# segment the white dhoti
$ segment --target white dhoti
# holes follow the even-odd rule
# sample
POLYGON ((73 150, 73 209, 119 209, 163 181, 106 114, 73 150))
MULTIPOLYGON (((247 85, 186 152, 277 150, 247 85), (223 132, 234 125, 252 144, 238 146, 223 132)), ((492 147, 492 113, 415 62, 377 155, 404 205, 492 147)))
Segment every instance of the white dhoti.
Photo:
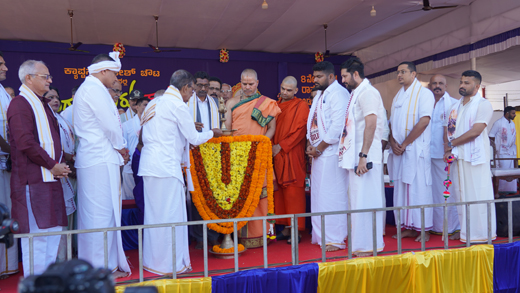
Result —
MULTIPOLYGON (((144 220, 145 225, 170 223, 183 222, 187 222, 186 201, 184 184, 181 181, 174 177, 161 178, 148 176, 143 176, 145 205, 144 220)), ((152 228, 144 230, 143 243, 143 265, 146 270, 156 274, 170 274, 173 272, 172 259, 172 228, 152 228)), ((175 269, 178 274, 191 270, 188 242, 188 231, 187 226, 176 226, 175 231, 176 241, 175 245, 176 253, 176 260, 175 269)))
MULTIPOLYGON (((426 176, 431 176, 430 170, 427 170, 424 157, 419 157, 417 164, 417 173, 414 177, 413 183, 409 184, 403 183, 401 179, 394 180, 394 206, 398 207, 433 204, 432 193, 432 189, 431 185, 428 185, 426 176)), ((407 229, 419 231, 421 230, 421 209, 406 209, 401 211, 401 227, 407 229)), ((433 208, 424 208, 425 220, 425 231, 431 230, 433 226, 433 208)), ((394 211, 394 213, 397 223, 397 211, 394 211)))
MULTIPOLYGON (((56 234, 55 236, 33 237, 33 266, 35 275, 42 274, 47 268, 51 264, 56 262, 59 244, 61 236, 56 234)), ((29 187, 27 185, 26 190, 27 209, 28 211, 29 229, 30 233, 40 233, 62 231, 62 227, 58 226, 45 229, 39 229, 32 210, 29 191, 29 187)), ((30 270, 30 253, 29 238, 22 238, 21 240, 24 277, 31 275, 30 270)))
POLYGON ((134 198, 133 190, 135 187, 135 183, 134 178, 132 173, 128 173, 123 171, 122 174, 123 179, 122 190, 122 200, 133 200, 134 198))
MULTIPOLYGON (((342 168, 338 167, 338 155, 332 155, 334 156, 320 157, 313 159, 311 175, 311 212, 320 212, 343 211, 348 210, 348 198, 347 194, 348 178, 347 170, 342 168)), ((326 245, 332 245, 344 250, 345 246, 345 239, 347 236, 347 214, 341 215, 331 215, 325 216, 325 233, 326 237, 325 241, 326 245)), ((321 245, 321 216, 312 216, 312 243, 321 245)))
MULTIPOLYGON (((105 163, 90 167, 77 169, 78 189, 78 229, 89 229, 115 227, 121 227, 121 211, 120 180, 120 169, 118 165, 109 163, 105 163)), ((78 258, 83 259, 91 263, 94 268, 104 267, 104 241, 103 232, 94 233, 78 234, 78 258)), ((115 271, 118 269, 125 272, 131 272, 123 249, 121 235, 121 231, 107 232, 108 262, 108 269, 115 271)))
MULTIPOLYGON (((505 180, 499 180, 499 184, 498 191, 503 192, 507 192, 516 193, 517 191, 517 179, 515 179, 510 182, 509 182, 505 180)), ((497 160, 497 165, 498 169, 513 169, 514 167, 514 160, 497 160)), ((501 158, 514 158, 517 156, 505 155, 500 155, 500 154, 496 157, 501 158)))
MULTIPOLYGON (((18 272, 18 248, 17 241, 15 241, 14 245, 6 251, 5 244, 0 244, 0 276, 9 274, 13 274, 18 272)), ((4 170, 0 170, 0 203, 5 204, 10 212, 12 207, 11 201, 10 192, 10 173, 4 170)))
MULTIPOLYGON (((431 159, 432 183, 432 195, 434 204, 440 204, 446 202, 443 193, 445 190, 444 182, 447 178, 447 172, 445 171, 446 163, 441 159, 431 159)), ((451 206, 447 208, 448 210, 448 233, 450 234, 460 230, 458 214, 456 206, 451 206)), ((442 233, 444 225, 444 207, 435 207, 433 210, 433 232, 442 233)), ((458 187, 458 175, 457 168, 452 167, 450 171, 450 179, 453 184, 448 190, 451 194, 447 201, 449 203, 456 202, 456 198, 459 198, 454 194, 459 192, 458 187)), ((456 164, 453 162, 452 166, 456 164)))
MULTIPOLYGON (((373 164, 373 168, 366 173, 360 176, 356 175, 353 170, 349 170, 348 184, 350 209, 354 210, 376 208, 383 208, 385 205, 381 196, 383 186, 381 182, 382 178, 382 164, 373 164)), ((352 253, 365 252, 373 252, 373 224, 372 213, 353 213, 351 217, 352 221, 351 239, 352 243, 352 253)), ((383 232, 383 218, 386 212, 376 212, 376 230, 377 252, 382 251, 384 247, 383 232)))
MULTIPOLYGON (((471 163, 461 160, 456 160, 457 164, 452 164, 452 169, 458 169, 459 178, 460 192, 455 194, 456 196, 455 201, 460 202, 486 200, 493 200, 494 198, 490 167, 487 163, 476 165, 471 165, 471 163)), ((488 238, 488 229, 487 204, 473 204, 469 206, 470 216, 470 239, 471 243, 486 242, 488 238)), ((460 224, 460 240, 465 243, 467 238, 466 231, 466 213, 465 206, 457 206, 460 224)), ((495 206, 493 202, 491 205, 491 234, 492 240, 496 239, 496 225, 495 206)))

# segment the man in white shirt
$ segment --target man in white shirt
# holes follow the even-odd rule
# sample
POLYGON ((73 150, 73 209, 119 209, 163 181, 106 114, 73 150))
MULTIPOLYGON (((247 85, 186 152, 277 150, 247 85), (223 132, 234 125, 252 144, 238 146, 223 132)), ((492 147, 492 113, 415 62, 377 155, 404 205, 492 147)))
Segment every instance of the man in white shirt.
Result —
POLYGON ((112 87, 109 88, 109 92, 115 104, 117 105, 117 103, 121 95, 122 91, 122 86, 118 79, 116 80, 112 86, 112 87))
MULTIPOLYGON (((347 170, 338 167, 338 146, 345 120, 345 112, 348 106, 349 92, 335 80, 334 65, 327 60, 313 65, 313 71, 314 81, 317 92, 316 96, 313 100, 307 123, 307 136, 308 140, 306 154, 313 158, 311 173, 311 212, 323 212, 348 210, 347 183, 347 170)), ((326 251, 334 251, 345 248, 345 239, 347 235, 347 214, 341 215, 325 216, 326 251)), ((312 243, 321 245, 321 217, 315 215, 312 219, 312 243)))
MULTIPOLYGON (((128 153, 117 109, 109 93, 109 89, 117 78, 116 74, 121 67, 117 52, 111 52, 110 56, 103 53, 95 57, 88 69, 90 73, 77 91, 74 102, 74 129, 79 141, 75 165, 77 170, 78 190, 78 229, 88 229, 112 227, 118 227, 121 223, 120 168, 128 158, 128 153)), ((103 233, 78 234, 78 258, 87 260, 95 267, 104 267, 103 233)), ((126 276, 131 272, 122 246, 121 231, 108 232, 108 269, 113 270, 115 278, 126 276)))
MULTIPOLYGON (((434 98, 431 91, 423 87, 416 77, 417 72, 413 62, 402 62, 398 67, 397 78, 402 87, 395 96, 392 104, 390 122, 391 134, 389 140, 391 148, 389 154, 388 163, 390 179, 394 181, 394 207, 432 204, 430 145, 431 131, 430 121, 434 104, 434 98)), ((420 209, 401 210, 401 225, 398 229, 405 228, 400 237, 414 237, 416 241, 421 241, 421 236, 418 232, 421 228, 421 214, 420 209)), ((428 207, 425 211, 425 231, 431 230, 433 225, 432 220, 432 209, 428 207)), ((425 232, 425 241, 429 241, 429 233, 425 232)), ((397 234, 392 237, 397 239, 397 234)))
MULTIPOLYGON (((11 151, 7 135, 7 109, 12 99, 10 94, 8 93, 0 83, 0 109, 1 113, 0 120, 0 197, 0 203, 5 204, 11 213, 11 207, 12 207, 10 194, 11 192, 10 183, 11 173, 7 169, 7 158, 11 151)), ((0 244, 0 279, 4 279, 8 275, 13 274, 18 272, 18 245, 14 245, 6 251, 5 244, 0 244)), ((6 63, 3 57, 3 54, 0 50, 0 82, 3 82, 6 78, 6 73, 8 70, 6 63)))
POLYGON ((123 123, 130 120, 135 116, 136 112, 135 105, 137 100, 145 96, 143 94, 140 90, 134 89, 128 96, 128 100, 129 106, 126 111, 126 112, 120 115, 121 123, 123 123))
MULTIPOLYGON (((496 121, 495 121, 489 134, 490 139, 495 142, 495 145, 498 158, 516 158, 516 130, 514 120, 516 114, 515 107, 507 106, 504 110, 504 116, 496 121)), ((517 193, 517 179, 510 182, 503 180, 499 180, 499 184, 498 191, 512 193, 517 193)), ((510 169, 515 168, 514 160, 497 160, 497 168, 502 169, 510 169)))
MULTIPOLYGON (((72 104, 66 108, 60 113, 63 118, 73 127, 74 127, 73 118, 73 105, 75 104, 72 104)), ((71 99, 74 100, 75 94, 76 93, 79 86, 75 86, 72 90, 72 95, 71 99)))
POLYGON ((229 84, 225 83, 223 83, 221 89, 221 94, 224 99, 225 103, 226 101, 232 98, 232 88, 229 84))
MULTIPOLYGON (((432 196, 434 204, 444 203, 445 199, 443 193, 446 189, 443 181, 447 179, 446 164, 443 159, 444 153, 444 122, 448 116, 452 105, 458 102, 456 99, 452 98, 446 90, 447 86, 446 78, 443 75, 437 74, 431 77, 429 86, 434 95, 435 101, 431 122, 431 165, 432 187, 432 196)), ((460 239, 460 227, 456 205, 448 208, 448 233, 450 235, 450 240, 456 240, 460 239)), ((443 234, 444 214, 444 207, 437 207, 433 209, 433 224, 432 233, 439 234, 443 234)), ((452 194, 447 200, 448 203, 453 203, 456 197, 455 193, 459 191, 451 185, 448 190, 452 194)), ((454 181, 458 181, 458 175, 453 168, 450 172, 450 180, 454 181)))
MULTIPOLYGON (((209 89, 211 85, 209 81, 210 77, 206 72, 200 71, 195 73, 194 95, 192 95, 187 103, 192 120, 195 122, 195 126, 198 132, 204 132, 214 128, 220 128, 220 116, 218 110, 218 100, 208 95, 209 89)), ((197 242, 195 248, 198 249, 203 249, 203 232, 202 225, 198 225, 194 226, 190 226, 190 236, 194 238, 197 242)), ((220 234, 214 230, 208 229, 208 246, 212 247, 219 244, 218 239, 220 234)), ((191 215, 190 221, 200 221, 202 218, 199 213, 192 201, 190 205, 191 215)), ((215 88, 215 82, 211 82, 213 83, 212 87, 215 88)))
MULTIPOLYGON (((222 132, 216 128, 209 131, 197 132, 193 123, 186 103, 192 95, 193 77, 190 73, 184 70, 178 70, 171 76, 170 85, 164 95, 151 101, 145 110, 142 117, 142 138, 143 144, 138 175, 143 176, 145 205, 144 225, 181 222, 187 222, 185 188, 181 164, 188 165, 187 174, 188 187, 191 187, 191 178, 189 170, 189 146, 202 144, 212 138, 221 136, 222 132)), ((145 229, 143 240, 144 246, 143 263, 146 270, 158 274, 171 274, 175 269, 177 273, 183 273, 191 270, 188 246, 188 232, 187 226, 178 226, 175 231, 176 235, 176 264, 172 264, 172 228, 165 228, 145 229)))
POLYGON ((129 153, 129 160, 124 166, 122 175, 123 179, 122 192, 122 196, 123 200, 134 199, 133 188, 134 190, 135 184, 132 169, 132 157, 139 140, 139 134, 141 130, 141 126, 140 123, 142 114, 144 111, 150 100, 144 97, 137 100, 136 103, 137 114, 130 120, 124 123, 123 124, 123 133, 124 137, 127 142, 129 153))
MULTIPOLYGON (((487 125, 492 117, 493 109, 490 102, 478 93, 482 78, 479 72, 473 70, 469 70, 462 73, 459 89, 462 98, 452 106, 450 113, 445 123, 445 159, 450 156, 454 156, 458 159, 452 165, 452 169, 457 169, 459 180, 453 184, 455 188, 459 188, 460 192, 455 194, 455 201, 460 202, 490 200, 494 199, 490 166, 490 144, 487 129, 487 125)), ((491 238, 496 239, 496 227, 495 206, 491 203, 491 227, 488 226, 487 204, 474 204, 469 206, 470 214, 470 237, 469 241, 473 243, 486 242, 488 238, 488 231, 491 231, 491 238)), ((460 240, 464 242, 468 241, 466 230, 466 210, 464 206, 457 206, 461 228, 460 233, 460 240)))
MULTIPOLYGON (((342 81, 351 92, 342 135, 339 144, 339 166, 348 171, 348 186, 349 204, 351 210, 378 208, 384 208, 383 195, 382 141, 383 132, 387 121, 386 114, 380 94, 364 76, 364 65, 358 57, 352 57, 341 65, 341 71, 342 81)), ((352 230, 349 236, 352 240, 352 252, 358 256, 369 256, 373 253, 372 213, 353 213, 352 218, 352 230)), ((378 212, 376 216, 376 232, 377 252, 382 251, 384 247, 383 234, 383 220, 384 212, 378 212)))

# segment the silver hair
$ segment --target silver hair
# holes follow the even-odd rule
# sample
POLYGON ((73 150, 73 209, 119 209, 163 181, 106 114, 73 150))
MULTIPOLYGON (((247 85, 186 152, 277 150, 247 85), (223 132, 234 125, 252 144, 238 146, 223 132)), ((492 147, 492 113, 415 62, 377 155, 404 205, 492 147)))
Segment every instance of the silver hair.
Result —
POLYGON ((170 85, 176 86, 175 87, 179 90, 180 90, 186 85, 193 83, 195 80, 192 74, 187 71, 181 69, 174 72, 170 80, 170 85))
POLYGON ((35 67, 37 63, 41 64, 45 66, 45 64, 43 61, 31 60, 26 60, 26 61, 22 63, 19 69, 18 74, 19 78, 23 85, 24 83, 25 85, 25 77, 30 74, 35 74, 36 72, 35 67))

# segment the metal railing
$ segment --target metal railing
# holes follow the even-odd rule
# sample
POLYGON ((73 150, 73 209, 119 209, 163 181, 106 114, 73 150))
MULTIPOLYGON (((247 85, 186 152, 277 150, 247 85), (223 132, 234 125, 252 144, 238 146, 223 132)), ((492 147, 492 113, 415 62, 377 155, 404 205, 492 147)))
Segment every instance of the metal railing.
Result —
MULTIPOLYGON (((488 236, 487 243, 492 244, 492 230, 491 205, 495 203, 508 202, 508 243, 513 242, 513 201, 520 201, 520 197, 514 198, 465 202, 396 207, 370 209, 294 214, 289 214, 257 217, 200 221, 191 221, 187 222, 128 226, 81 230, 71 230, 55 232, 38 233, 16 234, 14 238, 29 238, 30 262, 30 273, 34 274, 34 261, 33 238, 36 237, 58 235, 67 235, 67 259, 72 259, 72 235, 77 234, 102 232, 104 240, 104 266, 108 269, 108 256, 107 233, 112 231, 137 230, 138 234, 139 276, 139 282, 143 282, 143 229, 171 227, 172 231, 172 257, 173 271, 172 278, 176 280, 177 274, 175 269, 176 259, 176 237, 175 230, 177 226, 203 225, 204 277, 208 277, 208 258, 207 227, 208 223, 216 223, 233 222, 234 231, 236 231, 238 222, 243 221, 263 220, 263 267, 268 269, 267 238, 266 224, 268 220, 291 218, 291 249, 292 265, 299 265, 298 224, 298 218, 316 216, 321 216, 321 261, 326 263, 325 222, 325 216, 347 214, 347 233, 351 236, 351 215, 357 213, 372 213, 373 256, 377 256, 376 217, 376 212, 396 211, 397 243, 397 253, 402 255, 401 222, 401 211, 409 209, 420 209, 421 219, 421 251, 425 251, 425 224, 424 220, 426 208, 443 207, 444 213, 444 227, 443 231, 444 249, 448 249, 448 207, 461 205, 465 207, 466 213, 466 247, 471 246, 470 235, 470 205, 481 204, 487 204, 488 236)), ((239 271, 238 252, 238 233, 234 233, 234 272, 239 271)), ((347 237, 347 258, 352 259, 352 237, 347 237)))

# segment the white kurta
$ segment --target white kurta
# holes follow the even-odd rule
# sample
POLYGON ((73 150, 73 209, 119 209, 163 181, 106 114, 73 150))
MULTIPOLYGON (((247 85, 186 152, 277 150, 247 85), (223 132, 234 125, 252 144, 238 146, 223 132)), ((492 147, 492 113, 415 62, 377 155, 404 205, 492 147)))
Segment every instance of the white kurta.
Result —
MULTIPOLYGON (((79 141, 75 165, 77 169, 78 189, 78 229, 87 229, 113 227, 119 227, 121 223, 120 167, 124 160, 117 150, 126 147, 126 142, 123 137, 121 125, 116 107, 107 89, 96 77, 89 75, 78 89, 74 101, 74 128, 79 141)), ((95 267, 104 267, 103 233, 78 234, 78 257, 87 260, 95 267)), ((131 272, 123 250, 121 232, 108 232, 108 269, 114 270, 118 269, 125 272, 131 272)))
POLYGON ((120 119, 122 124, 123 123, 127 121, 129 121, 136 115, 134 111, 130 108, 132 107, 128 107, 124 114, 120 114, 120 119))
MULTIPOLYGON (((213 132, 209 131, 200 133, 196 131, 195 126, 188 110, 188 106, 184 103, 178 90, 171 85, 164 95, 151 101, 147 106, 143 114, 143 119, 150 117, 149 113, 155 111, 155 115, 144 123, 142 136, 143 145, 139 169, 139 176, 143 176, 145 205, 144 218, 144 225, 182 222, 187 221, 184 181, 180 164, 185 161, 189 144, 198 145, 205 142, 213 137, 213 132)), ((173 272, 172 257, 172 242, 171 227, 155 229, 145 229, 143 238, 144 248, 143 261, 145 269, 156 274, 168 274, 173 272)), ((176 227, 176 259, 175 270, 179 273, 185 272, 191 269, 188 246, 188 226, 176 227)))
MULTIPOLYGON (((342 148, 349 157, 344 157, 339 165, 348 170, 348 192, 350 209, 354 210, 376 208, 383 208, 385 204, 381 195, 384 193, 382 177, 382 138, 387 121, 382 99, 378 91, 365 79, 352 93, 347 123, 343 132, 345 137, 340 140, 340 153, 342 148), (364 140, 365 118, 370 115, 377 115, 376 127, 371 145, 367 154, 367 162, 372 162, 373 168, 361 176, 355 174, 353 167, 358 165, 359 159, 356 155, 361 152, 364 140), (349 150, 353 147, 353 153, 349 150)), ((351 232, 352 246, 352 252, 373 252, 373 225, 372 213, 353 213, 352 218, 352 228, 351 232)), ((382 251, 384 247, 383 234, 383 222, 384 212, 377 212, 376 217, 376 233, 377 251, 382 251)))
MULTIPOLYGON (((420 136, 412 143, 408 145, 402 155, 398 156, 389 151, 388 166, 390 179, 394 181, 394 206, 404 206, 433 204, 431 181, 431 160, 430 156, 431 122, 420 136)), ((417 78, 406 91, 403 86, 393 100, 390 121, 390 125, 393 137, 397 143, 402 143, 422 117, 432 117, 434 98, 432 91, 422 87, 417 78)), ((421 231, 421 216, 420 209, 407 210, 401 211, 401 227, 421 231)), ((432 230, 432 209, 428 207, 425 211, 425 231, 432 230)))
MULTIPOLYGON (((11 173, 6 171, 7 154, 0 150, 0 203, 5 204, 10 212, 12 206, 10 194, 11 191, 10 186, 10 181, 11 173)), ((4 244, 0 244, 0 275, 11 274, 18 272, 18 248, 16 244, 14 245, 6 251, 4 244)), ((11 98, 0 83, 0 128, 0 134, 4 140, 8 141, 7 136, 7 119, 6 114, 11 98)))
MULTIPOLYGON (((321 141, 330 144, 320 157, 313 159, 311 174, 311 212, 343 211, 348 209, 348 202, 347 189, 348 175, 346 170, 338 166, 338 149, 339 141, 345 120, 345 112, 348 104, 349 94, 347 90, 335 81, 324 91, 318 91, 313 101, 307 124, 307 137, 313 146, 318 146, 321 141)), ((325 216, 326 244, 335 246, 344 249, 347 234, 346 215, 325 216)), ((321 220, 320 216, 313 216, 312 221, 312 243, 321 245, 321 220)))
MULTIPOLYGON (((490 154, 489 139, 486 127, 481 134, 481 140, 474 141, 480 141, 481 145, 476 147, 483 151, 484 157, 481 164, 472 164, 471 157, 476 155, 466 153, 464 146, 457 146, 458 155, 458 159, 454 165, 454 169, 457 169, 459 177, 459 193, 455 194, 455 200, 459 202, 486 200, 493 200, 494 196, 490 166, 490 154)), ((493 110, 491 104, 488 100, 481 98, 481 101, 477 107, 470 105, 475 102, 475 96, 465 105, 459 105, 457 116, 454 137, 459 137, 466 132, 463 128, 470 116, 475 115, 474 122, 470 122, 470 126, 476 123, 483 123, 487 125, 491 119, 493 110), (475 109, 476 114, 470 112, 471 108, 475 109)), ((488 237, 487 204, 470 205, 470 241, 473 243, 486 242, 488 237)), ((464 206, 457 206, 459 217, 461 231, 460 236, 462 242, 467 242, 466 225, 466 210, 464 206)), ((496 239, 496 226, 495 205, 491 204, 491 233, 492 239, 496 239)), ((458 103, 453 105, 452 112, 458 105, 458 103)), ((448 126, 447 121, 444 126, 448 126)))
POLYGON ((132 168, 132 160, 133 154, 137 145, 139 141, 139 134, 141 129, 140 122, 140 117, 136 114, 132 119, 124 123, 123 124, 123 133, 124 137, 127 142, 130 158, 130 159, 125 166, 124 164, 122 176, 123 177, 122 194, 122 200, 134 199, 133 190, 135 185, 132 168))
MULTIPOLYGON (((445 170, 446 164, 443 160, 444 150, 444 123, 448 115, 452 105, 458 101, 452 97, 446 92, 435 105, 431 120, 431 130, 432 134, 431 143, 431 148, 432 194, 434 204, 444 203, 445 199, 442 193, 446 190, 443 183, 447 177, 447 173, 445 170)), ((453 233, 461 228, 458 219, 457 207, 452 206, 448 208, 448 233, 453 233)), ((441 206, 433 209, 433 231, 439 233, 443 233, 444 210, 441 206)), ((452 185, 448 190, 451 194, 447 201, 448 203, 455 202, 455 198, 459 196, 454 194, 459 190, 452 185)), ((455 168, 451 168, 450 173, 450 179, 454 182, 458 181, 458 175, 455 168)))
MULTIPOLYGON (((488 136, 495 138, 496 149, 498 158, 516 158, 516 129, 513 121, 508 121, 504 116, 494 123, 488 136)), ((499 180, 499 191, 517 193, 517 179, 510 182, 503 180, 499 180)), ((510 169, 514 168, 514 160, 497 160, 497 168, 502 169, 510 169)))
POLYGON ((74 127, 73 114, 73 108, 74 104, 72 104, 60 113, 61 116, 73 127, 74 127))

